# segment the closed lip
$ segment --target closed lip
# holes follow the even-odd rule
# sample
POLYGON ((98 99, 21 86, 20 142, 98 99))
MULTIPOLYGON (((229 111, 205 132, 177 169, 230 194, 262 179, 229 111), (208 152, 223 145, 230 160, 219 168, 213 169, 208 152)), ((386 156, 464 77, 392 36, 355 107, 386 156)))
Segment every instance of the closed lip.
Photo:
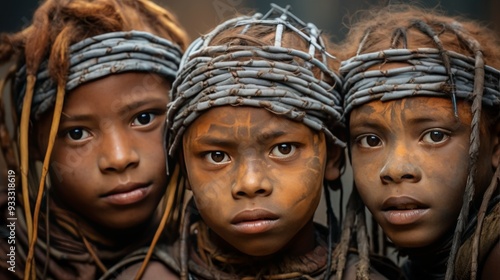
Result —
POLYGON ((231 224, 237 224, 247 222, 263 220, 276 220, 280 217, 278 215, 264 209, 254 209, 250 210, 245 210, 240 212, 231 220, 231 224))
POLYGON ((113 195, 127 193, 138 189, 145 188, 146 188, 151 184, 147 183, 124 183, 126 184, 121 184, 116 186, 110 191, 100 196, 103 197, 111 196, 113 195))
POLYGON ((406 196, 401 196, 399 197, 390 197, 383 201, 382 207, 382 211, 401 210, 427 209, 429 208, 429 206, 414 198, 406 196))

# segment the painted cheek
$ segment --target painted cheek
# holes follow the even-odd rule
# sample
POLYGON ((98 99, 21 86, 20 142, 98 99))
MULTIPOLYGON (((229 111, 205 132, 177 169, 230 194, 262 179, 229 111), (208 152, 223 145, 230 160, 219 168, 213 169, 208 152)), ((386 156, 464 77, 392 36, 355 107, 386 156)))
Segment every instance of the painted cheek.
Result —
POLYGON ((220 182, 213 178, 211 180, 207 178, 207 179, 203 181, 211 181, 206 183, 198 182, 196 185, 192 186, 194 196, 196 205, 200 212, 205 212, 206 209, 217 208, 217 205, 221 202, 224 195, 220 193, 223 188, 220 182))

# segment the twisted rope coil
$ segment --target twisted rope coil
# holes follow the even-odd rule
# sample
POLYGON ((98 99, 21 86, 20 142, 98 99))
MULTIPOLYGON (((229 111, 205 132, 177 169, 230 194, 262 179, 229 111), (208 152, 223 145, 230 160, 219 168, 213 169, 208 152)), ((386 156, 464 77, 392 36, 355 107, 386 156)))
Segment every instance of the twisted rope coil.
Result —
MULTIPOLYGON (((131 71, 155 73, 173 80, 177 72, 182 54, 180 47, 170 41, 146 32, 138 31, 129 31, 125 32, 112 32, 89 38, 70 46, 70 61, 68 77, 65 91, 70 91, 84 83, 110 75, 131 71)), ((56 98, 56 83, 50 76, 47 60, 45 61, 37 74, 37 81, 32 103, 32 114, 35 120, 52 107, 56 98)), ((18 72, 16 78, 16 91, 15 102, 18 113, 22 110, 24 96, 26 89, 26 69, 24 65, 18 72)))
POLYGON ((174 157, 182 139, 183 134, 189 125, 207 109, 219 106, 248 106, 264 108, 272 112, 303 123, 316 131, 322 131, 337 145, 345 148, 345 143, 335 137, 329 127, 342 119, 342 99, 339 92, 342 82, 339 76, 327 67, 326 57, 333 57, 326 52, 318 29, 313 25, 304 23, 284 9, 272 4, 272 10, 264 16, 257 14, 252 17, 239 17, 218 26, 210 33, 198 39, 191 44, 181 62, 179 73, 173 85, 171 93, 171 102, 168 107, 166 136, 168 155, 174 157), (209 46, 211 40, 226 29, 244 26, 242 34, 252 25, 276 25, 276 36, 274 46, 209 46), (285 27, 306 40, 310 44, 309 53, 281 46, 282 36, 285 27), (314 68, 321 72, 321 79, 316 78, 312 70, 314 68), (323 80, 325 76, 330 77, 335 85, 330 85, 323 80), (314 57, 315 53, 318 49, 321 53, 322 61, 314 57), (296 64, 295 59, 304 60, 304 65, 296 64), (267 19, 277 13, 281 13, 276 19, 267 19), (297 25, 304 31, 298 30, 297 25))
MULTIPOLYGON (((353 108, 375 100, 385 101, 420 95, 427 96, 449 96, 451 92, 458 98, 472 100, 474 91, 475 67, 475 59, 452 51, 447 51, 447 55, 450 59, 453 82, 453 86, 450 85, 448 72, 441 59, 441 54, 438 49, 428 48, 420 48, 418 49, 393 49, 358 55, 341 63, 340 71, 345 77, 344 89, 345 94, 344 107, 344 114, 348 114, 353 108), (370 70, 370 67, 387 63, 394 63, 398 61, 409 65, 385 70, 370 70)), ((492 107, 500 106, 500 71, 492 67, 485 65, 484 84, 482 103, 487 106, 492 107)))
MULTIPOLYGON (((458 117, 456 102, 457 97, 471 101, 471 110, 473 117, 471 124, 471 132, 469 152, 469 172, 463 197, 463 204, 458 219, 448 260, 445 279, 452 279, 454 274, 453 267, 458 249, 469 215, 470 202, 472 201, 475 187, 474 180, 477 168, 477 161, 479 153, 479 126, 483 104, 497 110, 500 104, 500 71, 485 64, 480 43, 464 31, 459 23, 442 24, 461 40, 475 57, 470 57, 445 49, 441 41, 429 25, 419 20, 413 20, 412 26, 433 40, 436 48, 402 49, 395 48, 395 44, 402 39, 403 47, 407 47, 406 28, 397 28, 393 34, 392 43, 392 49, 364 54, 359 54, 371 32, 368 28, 360 43, 357 55, 341 63, 340 72, 345 76, 345 83, 343 89, 345 95, 344 108, 346 116, 355 107, 376 100, 386 101, 414 96, 451 96, 455 117, 458 117), (370 70, 374 66, 394 62, 404 63, 409 65, 386 70, 370 70)), ((477 270, 472 269, 471 279, 475 279, 477 270)), ((477 259, 478 250, 474 250, 472 260, 477 259)), ((486 195, 483 199, 489 199, 486 195)))

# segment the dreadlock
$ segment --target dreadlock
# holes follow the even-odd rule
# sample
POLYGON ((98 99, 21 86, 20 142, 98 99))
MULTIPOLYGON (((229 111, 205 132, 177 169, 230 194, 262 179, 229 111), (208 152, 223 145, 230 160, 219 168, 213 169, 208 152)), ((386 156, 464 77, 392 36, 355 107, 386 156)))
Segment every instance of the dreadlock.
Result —
MULTIPOLYGON (((393 5, 377 11, 373 11, 353 27, 343 45, 345 50, 340 72, 345 76, 344 92, 345 96, 344 106, 346 116, 355 107, 374 100, 394 100, 417 95, 450 97, 456 118, 458 119, 456 98, 470 100, 472 114, 468 176, 462 205, 453 237, 450 255, 448 259, 445 280, 453 279, 457 252, 467 224, 470 220, 470 205, 474 200, 475 184, 479 146, 481 113, 484 106, 491 119, 498 120, 500 101, 500 56, 500 39, 478 23, 463 19, 444 16, 437 12, 433 13, 405 5, 393 5), (392 62, 405 62, 408 66, 381 71, 369 67, 392 62)), ((482 198, 481 209, 476 230, 480 233, 486 205, 492 201, 493 195, 498 186, 498 169, 482 198)), ((471 271, 471 279, 476 279, 479 233, 473 238, 476 245, 472 250, 473 267, 471 271)), ((348 221, 343 230, 347 237, 341 241, 341 246, 346 246, 350 239, 347 234, 351 229, 353 222, 348 221)), ((354 190, 351 199, 362 203, 359 195, 354 190)), ((349 212, 355 211, 350 208, 346 219, 361 219, 349 212)))
MULTIPOLYGON (((284 8, 271 4, 271 10, 267 13, 239 17, 226 21, 192 43, 183 57, 179 72, 171 91, 171 102, 167 114, 166 140, 168 155, 167 166, 169 173, 175 173, 176 183, 177 194, 176 211, 172 211, 168 224, 174 230, 181 228, 180 242, 181 246, 180 274, 182 279, 188 279, 188 253, 186 243, 190 225, 188 209, 194 207, 191 203, 183 207, 185 177, 180 171, 179 159, 183 133, 196 118, 211 108, 228 105, 257 107, 302 123, 314 130, 324 132, 330 144, 344 147, 345 143, 335 135, 342 115, 339 91, 342 81, 332 69, 337 69, 339 61, 328 52, 330 48, 318 29, 311 23, 306 24, 289 12, 289 7, 284 8)), ((327 200, 327 216, 330 230, 329 239, 329 263, 332 259, 332 243, 338 240, 333 232, 337 226, 330 201, 327 200)), ((330 262, 324 277, 329 280, 331 268, 330 262)), ((327 182, 325 184, 325 195, 329 197, 327 182)), ((305 276, 296 271, 288 275, 305 276)), ((265 275, 271 279, 280 276, 265 275)))
MULTIPOLYGON (((77 75, 70 68, 82 61, 72 62, 75 50, 74 45, 88 38, 95 38, 100 35, 110 33, 119 38, 138 38, 136 44, 142 45, 145 40, 157 45, 151 48, 164 48, 180 57, 180 50, 185 48, 188 42, 186 34, 172 14, 149 0, 47 0, 41 4, 34 14, 31 25, 17 33, 0 35, 0 63, 13 65, 1 83, 2 92, 6 84, 10 83, 13 104, 6 104, 0 108, 0 143, 8 168, 20 171, 22 184, 21 193, 29 245, 25 269, 25 278, 35 277, 34 248, 36 243, 41 203, 52 150, 60 119, 65 93, 72 88, 67 84, 71 80, 70 73, 77 75), (30 126, 51 109, 53 114, 47 150, 39 176, 34 163, 30 159, 30 126), (5 106, 9 106, 13 113, 11 120, 20 131, 15 130, 10 137, 6 124, 8 120, 5 106), (141 30, 155 35, 149 35, 131 30, 141 30), (132 32, 119 34, 126 31, 132 32)), ((176 67, 173 62, 159 67, 163 69, 174 69, 169 78, 173 79, 176 67)), ((72 225, 74 229, 78 228, 73 219, 61 217, 72 225)), ((84 79, 73 87, 98 77, 84 79)), ((85 69, 79 74, 83 75, 90 70, 85 69)), ((91 255, 95 256, 91 248, 87 246, 91 255)), ((87 41, 87 46, 91 44, 95 41, 87 41)), ((137 52, 149 52, 141 49, 137 52)), ((162 69, 157 73, 166 73, 162 69)), ((100 261, 95 259, 96 263, 100 265, 100 261)), ((106 38, 100 38, 105 42, 106 38)))

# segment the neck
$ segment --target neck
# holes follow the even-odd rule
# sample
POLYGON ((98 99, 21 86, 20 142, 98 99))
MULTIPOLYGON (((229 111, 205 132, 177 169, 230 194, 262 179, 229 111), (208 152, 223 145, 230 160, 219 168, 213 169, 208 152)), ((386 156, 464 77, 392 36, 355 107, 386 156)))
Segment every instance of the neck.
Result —
POLYGON ((400 255, 408 255, 408 261, 404 264, 403 269, 408 279, 443 279, 446 272, 446 264, 450 253, 454 231, 452 230, 445 235, 442 239, 428 246, 419 248, 406 248, 400 250, 400 255))

